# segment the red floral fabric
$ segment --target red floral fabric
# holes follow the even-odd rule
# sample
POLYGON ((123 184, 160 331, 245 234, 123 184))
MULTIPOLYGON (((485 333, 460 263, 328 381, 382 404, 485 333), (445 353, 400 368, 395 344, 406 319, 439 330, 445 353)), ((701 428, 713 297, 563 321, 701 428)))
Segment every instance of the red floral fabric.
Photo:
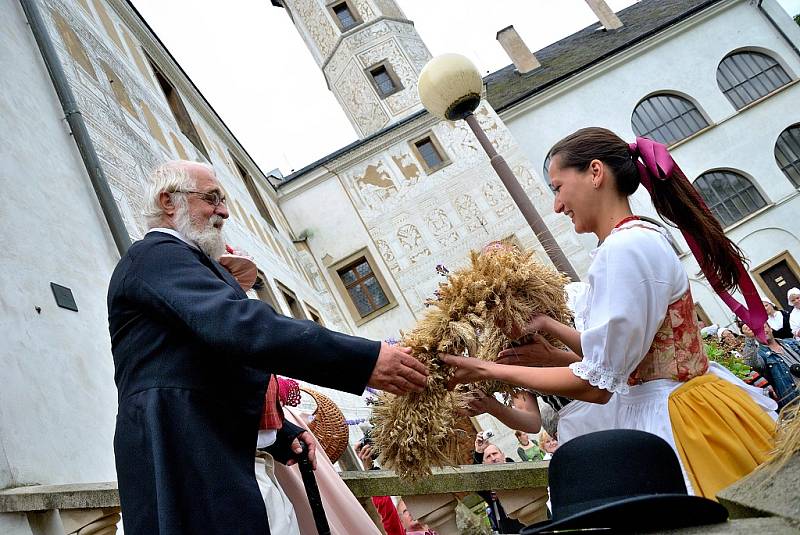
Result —
POLYGON ((656 379, 670 379, 684 383, 695 377, 705 374, 708 368, 708 359, 704 351, 691 293, 688 289, 681 298, 669 306, 666 316, 654 339, 650 349, 634 372, 629 376, 628 384, 632 386, 656 379))

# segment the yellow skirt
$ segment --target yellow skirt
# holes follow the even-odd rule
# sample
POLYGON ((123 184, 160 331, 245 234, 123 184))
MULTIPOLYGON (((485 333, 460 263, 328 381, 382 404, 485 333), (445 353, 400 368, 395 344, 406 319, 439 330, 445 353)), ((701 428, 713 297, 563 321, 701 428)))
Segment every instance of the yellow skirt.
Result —
POLYGON ((767 460, 772 447, 776 427, 773 419, 739 387, 714 375, 707 374, 688 381, 670 394, 668 405, 671 424, 678 453, 696 494, 713 500, 718 492, 750 473, 760 464, 767 460))

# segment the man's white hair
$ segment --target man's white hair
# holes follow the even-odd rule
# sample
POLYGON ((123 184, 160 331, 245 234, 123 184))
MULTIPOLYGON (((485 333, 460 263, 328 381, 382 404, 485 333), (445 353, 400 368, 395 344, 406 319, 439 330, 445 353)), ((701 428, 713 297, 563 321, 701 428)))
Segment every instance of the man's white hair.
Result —
POLYGON ((145 186, 143 215, 148 228, 154 228, 160 225, 164 214, 159 202, 159 197, 162 192, 172 192, 184 190, 194 190, 196 186, 196 179, 190 173, 190 168, 196 166, 206 167, 213 175, 213 168, 204 163, 181 160, 167 162, 155 168, 149 175, 145 186))

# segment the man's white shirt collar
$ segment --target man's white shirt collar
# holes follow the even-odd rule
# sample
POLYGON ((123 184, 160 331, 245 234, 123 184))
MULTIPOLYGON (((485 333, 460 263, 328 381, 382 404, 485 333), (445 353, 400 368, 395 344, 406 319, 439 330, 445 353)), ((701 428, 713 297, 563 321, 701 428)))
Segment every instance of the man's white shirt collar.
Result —
POLYGON ((174 229, 158 227, 159 228, 152 228, 146 233, 157 232, 165 233, 175 237, 186 243, 192 247, 199 250, 199 247, 193 242, 188 239, 183 235, 179 232, 174 229))

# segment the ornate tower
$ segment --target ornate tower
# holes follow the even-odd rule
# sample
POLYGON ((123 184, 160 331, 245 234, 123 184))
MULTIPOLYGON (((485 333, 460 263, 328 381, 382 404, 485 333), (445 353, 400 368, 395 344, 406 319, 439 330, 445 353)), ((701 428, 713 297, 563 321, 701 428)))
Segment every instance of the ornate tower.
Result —
POLYGON ((417 79, 420 71, 432 56, 416 31, 412 22, 407 19, 394 0, 271 0, 274 4, 285 8, 324 74, 329 88, 334 94, 360 137, 364 138, 422 109, 417 90, 417 79))

